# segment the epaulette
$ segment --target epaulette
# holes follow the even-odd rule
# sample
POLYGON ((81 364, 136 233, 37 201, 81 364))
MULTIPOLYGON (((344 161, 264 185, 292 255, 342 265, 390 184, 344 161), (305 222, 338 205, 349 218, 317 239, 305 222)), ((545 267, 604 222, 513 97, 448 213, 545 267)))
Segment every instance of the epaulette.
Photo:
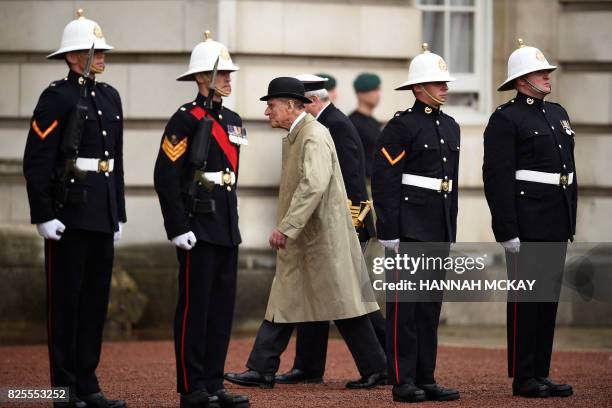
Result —
POLYGON ((403 111, 397 111, 394 115, 394 117, 399 117, 407 114, 412 112, 412 108, 409 108, 403 111))
POLYGON ((68 78, 67 77, 51 82, 49 85, 49 87, 57 87, 65 84, 68 82, 68 78))
POLYGON ((182 112, 184 112, 188 111, 196 105, 196 102, 194 101, 190 102, 188 102, 182 105, 178 110, 182 112))
POLYGON ((496 110, 501 110, 505 108, 514 104, 515 100, 514 98, 497 107, 496 110))

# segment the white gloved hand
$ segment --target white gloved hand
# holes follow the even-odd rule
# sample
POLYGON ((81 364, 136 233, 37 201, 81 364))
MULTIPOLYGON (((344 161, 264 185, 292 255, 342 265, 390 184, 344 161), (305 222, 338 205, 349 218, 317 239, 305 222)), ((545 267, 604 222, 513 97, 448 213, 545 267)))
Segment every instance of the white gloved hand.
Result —
POLYGON ((113 236, 113 240, 116 241, 120 240, 120 239, 122 235, 122 228, 123 224, 124 223, 120 222, 118 224, 118 231, 115 231, 113 236))
POLYGON ((504 248, 507 251, 511 253, 518 253, 520 250, 520 239, 517 237, 510 240, 506 241, 500 243, 504 248))
POLYGON ((399 250, 399 241, 400 243, 399 237, 398 239, 386 240, 380 240, 379 238, 379 241, 386 249, 393 250, 397 253, 399 250))
POLYGON ((189 232, 182 234, 171 239, 171 242, 177 247, 186 250, 191 250, 196 244, 197 240, 194 233, 190 230, 189 232))
POLYGON ((36 225, 37 230, 40 236, 46 239, 57 240, 61 240, 61 234, 65 231, 66 227, 62 222, 57 219, 55 219, 36 225))

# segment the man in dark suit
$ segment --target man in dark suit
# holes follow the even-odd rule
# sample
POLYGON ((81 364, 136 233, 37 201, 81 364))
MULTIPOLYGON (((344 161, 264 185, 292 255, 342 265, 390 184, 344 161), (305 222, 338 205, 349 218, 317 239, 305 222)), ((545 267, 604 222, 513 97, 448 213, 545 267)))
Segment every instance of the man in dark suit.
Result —
POLYGON ((372 169, 375 150, 376 145, 381 133, 381 124, 373 117, 373 112, 380 102, 381 94, 380 90, 381 80, 377 74, 371 73, 362 73, 356 77, 353 83, 354 90, 357 98, 357 108, 347 116, 355 126, 364 147, 365 161, 365 172, 368 179, 372 177, 372 169))
MULTIPOLYGON (((373 197, 377 215, 377 231, 379 240, 389 251, 389 256, 394 256, 402 242, 401 252, 412 257, 427 256, 443 258, 448 255, 450 245, 456 238, 458 203, 458 184, 460 128, 453 118, 441 111, 448 89, 447 82, 455 80, 449 74, 445 61, 439 56, 427 50, 427 44, 423 44, 423 53, 418 55, 411 61, 407 81, 395 90, 412 90, 416 100, 412 107, 397 113, 384 128, 375 152, 372 185, 373 197)), ((393 293, 389 291, 387 295, 387 356, 389 379, 393 386, 392 394, 395 401, 406 402, 419 402, 427 399, 439 401, 459 399, 458 391, 438 386, 435 379, 438 327, 441 308, 441 293, 433 293, 428 301, 415 301, 411 298, 399 298, 398 292, 393 293)), ((444 279, 444 269, 420 269, 414 275, 444 279)), ((388 280, 408 279, 412 274, 389 273, 388 280)))
MULTIPOLYGON (((304 74, 294 77, 304 84, 305 94, 312 102, 304 106, 306 111, 312 115, 329 130, 335 145, 346 191, 352 206, 359 207, 360 203, 369 200, 365 184, 365 174, 364 155, 362 143, 354 126, 347 117, 330 101, 328 92, 325 88, 326 78, 308 74, 304 74)), ((275 377, 276 382, 282 384, 309 383, 321 383, 325 367, 329 328, 329 322, 298 323, 297 330, 296 355, 293 368, 288 372, 275 377)), ((378 310, 368 315, 380 344, 384 351, 385 343, 385 322, 381 312, 378 310)), ((375 237, 375 230, 370 212, 361 226, 356 226, 356 231, 359 235, 360 242, 365 245, 371 237, 375 237)), ((386 378, 364 378, 347 383, 347 388, 368 388, 384 382, 386 378)))
POLYGON ((196 98, 180 107, 169 120, 163 134, 154 172, 154 185, 160 201, 167 237, 176 247, 179 264, 179 294, 174 325, 174 333, 177 380, 181 408, 204 408, 214 406, 247 408, 250 404, 246 396, 229 394, 223 386, 223 371, 230 337, 235 299, 238 255, 238 246, 241 241, 238 223, 236 184, 238 177, 239 147, 247 142, 240 116, 223 105, 222 98, 231 94, 231 73, 239 69, 232 61, 224 45, 211 39, 207 30, 204 40, 195 46, 192 52, 188 71, 177 79, 183 81, 194 81, 198 89, 196 98), (206 157, 198 158, 199 165, 194 163, 189 148, 201 143, 199 127, 204 121, 212 121, 212 131, 207 134, 209 148, 206 157), (204 103, 212 92, 212 107, 204 103), (219 69, 215 77, 212 72, 215 66, 219 69))
POLYGON ((69 388, 69 402, 54 402, 55 407, 125 407, 125 401, 107 400, 102 393, 95 373, 100 357, 103 330, 108 304, 114 254, 114 242, 121 237, 122 224, 126 222, 123 164, 123 115, 120 94, 109 84, 98 81, 96 75, 102 74, 105 68, 105 51, 114 48, 105 42, 101 29, 96 22, 85 18, 83 10, 78 9, 77 18, 66 26, 60 48, 47 58, 64 60, 70 69, 65 78, 53 82, 43 91, 33 113, 24 154, 23 169, 26 180, 32 222, 45 240, 45 273, 47 280, 47 323, 51 386, 69 388), (93 44, 95 53, 87 55, 93 44))
POLYGON ((518 274, 532 279, 537 277, 536 285, 537 299, 519 299, 510 294, 507 310, 508 376, 513 377, 513 394, 525 397, 568 396, 573 394, 571 385, 554 383, 548 378, 551 358, 557 306, 568 240, 572 240, 576 229, 577 189, 576 169, 574 159, 574 135, 567 112, 561 105, 543 100, 551 91, 551 72, 557 68, 549 63, 539 49, 526 46, 519 38, 519 48, 510 55, 508 63, 508 78, 497 90, 502 91, 516 89, 517 95, 508 102, 498 107, 491 116, 484 134, 484 152, 483 175, 485 193, 492 217, 492 227, 496 239, 506 250, 508 277, 515 280, 518 274))

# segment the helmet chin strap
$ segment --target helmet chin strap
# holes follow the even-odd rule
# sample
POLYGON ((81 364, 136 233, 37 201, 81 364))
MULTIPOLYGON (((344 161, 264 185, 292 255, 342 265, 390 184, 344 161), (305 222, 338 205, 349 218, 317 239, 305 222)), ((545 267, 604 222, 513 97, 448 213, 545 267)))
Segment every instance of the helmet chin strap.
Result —
MULTIPOLYGON (((218 88, 215 89, 215 94, 218 96, 223 97, 227 97, 231 94, 231 90, 230 92, 224 91, 218 88)), ((210 72, 206 72, 203 76, 204 76, 206 82, 209 84, 211 80, 211 74, 210 72)))
POLYGON ((522 78, 527 82, 527 83, 530 88, 534 91, 544 96, 548 95, 551 92, 549 91, 545 91, 539 88, 530 81, 525 77, 522 78))
POLYGON ((438 104, 441 105, 442 105, 446 102, 435 97, 425 89, 425 88, 421 83, 419 86, 424 93, 432 100, 438 104))

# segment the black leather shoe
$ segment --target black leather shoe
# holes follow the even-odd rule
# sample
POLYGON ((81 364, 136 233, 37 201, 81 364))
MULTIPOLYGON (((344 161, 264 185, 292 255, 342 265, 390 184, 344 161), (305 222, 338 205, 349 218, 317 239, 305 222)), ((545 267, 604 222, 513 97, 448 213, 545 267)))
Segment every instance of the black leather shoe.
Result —
POLYGON ((378 372, 370 375, 366 377, 363 377, 358 380, 352 381, 346 383, 346 388, 353 389, 365 389, 372 388, 378 385, 385 385, 387 381, 387 377, 386 373, 382 372, 378 372))
POLYGON ((323 381, 322 377, 312 377, 308 376, 305 372, 299 369, 294 368, 286 373, 275 376, 275 382, 279 384, 300 384, 298 383, 315 384, 322 383, 323 381))
POLYGON ((393 386, 392 393, 393 397, 393 401, 400 402, 407 402, 411 403, 422 402, 426 400, 426 395, 424 391, 417 387, 413 384, 402 384, 393 386))
POLYGON ((121 400, 112 400, 106 399, 102 392, 98 392, 92 394, 80 396, 80 399, 85 403, 87 408, 123 408, 127 407, 125 401, 121 400))
POLYGON ((211 395, 218 398, 220 408, 247 408, 250 406, 248 397, 244 395, 237 395, 229 393, 226 389, 221 389, 211 394, 211 395))
POLYGON ((559 397, 568 397, 573 395, 573 390, 571 385, 567 384, 563 384, 553 383, 549 378, 539 377, 535 379, 541 384, 545 385, 549 388, 550 392, 550 396, 559 397))
POLYGON ((54 402, 53 405, 54 408, 86 408, 87 406, 85 402, 84 402, 79 398, 74 393, 70 392, 69 399, 69 401, 65 402, 54 402))
POLYGON ((458 391, 452 388, 445 388, 441 387, 435 383, 431 384, 419 384, 418 387, 424 391, 428 400, 435 401, 448 401, 460 399, 460 395, 458 391))
POLYGON ((550 389, 545 385, 540 383, 534 378, 528 378, 524 379, 514 379, 512 386, 514 396, 520 396, 530 398, 541 398, 550 396, 550 389))
POLYGON ((218 399, 219 398, 210 396, 207 391, 202 389, 203 390, 197 390, 189 394, 180 394, 180 408, 219 408, 218 399))
POLYGON ((238 385, 265 388, 273 388, 275 383, 274 375, 263 375, 256 371, 249 369, 242 373, 226 373, 223 377, 227 380, 238 385))

